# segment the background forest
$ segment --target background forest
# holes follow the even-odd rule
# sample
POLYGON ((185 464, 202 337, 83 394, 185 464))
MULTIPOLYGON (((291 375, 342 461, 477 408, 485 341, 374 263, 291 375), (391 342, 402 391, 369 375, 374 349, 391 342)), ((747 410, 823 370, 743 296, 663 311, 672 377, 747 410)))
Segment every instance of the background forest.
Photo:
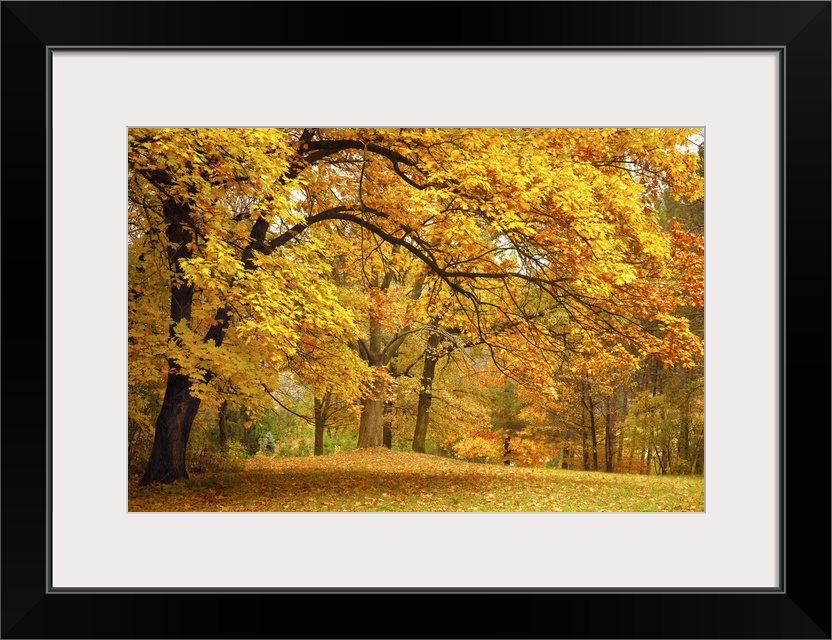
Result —
POLYGON ((239 468, 237 462, 254 457, 303 457, 382 447, 480 463, 660 475, 704 473, 704 274, 703 131, 691 129, 306 129, 130 129, 128 150, 129 368, 128 463, 143 485, 174 482, 196 472, 239 468))

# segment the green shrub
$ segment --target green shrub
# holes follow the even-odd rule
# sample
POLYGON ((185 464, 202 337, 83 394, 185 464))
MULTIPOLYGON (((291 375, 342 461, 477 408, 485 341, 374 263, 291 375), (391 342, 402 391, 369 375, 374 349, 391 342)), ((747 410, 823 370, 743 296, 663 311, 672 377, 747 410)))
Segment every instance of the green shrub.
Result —
POLYGON ((227 442, 227 458, 239 460, 248 458, 250 455, 244 443, 234 440, 227 442))
POLYGON ((135 420, 128 419, 128 472, 134 474, 142 474, 145 470, 151 453, 154 437, 154 433, 152 428, 135 420))
POLYGON ((229 441, 226 450, 222 448, 214 432, 209 429, 198 429, 191 432, 186 453, 186 465, 189 472, 197 474, 212 471, 234 470, 239 468, 238 461, 240 451, 245 449, 240 442, 229 441))

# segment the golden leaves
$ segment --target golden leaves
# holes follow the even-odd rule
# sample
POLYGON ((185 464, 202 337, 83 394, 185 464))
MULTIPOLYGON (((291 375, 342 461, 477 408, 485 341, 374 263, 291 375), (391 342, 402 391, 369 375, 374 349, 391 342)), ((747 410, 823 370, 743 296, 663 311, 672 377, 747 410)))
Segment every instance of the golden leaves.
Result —
MULTIPOLYGON (((198 383, 207 371, 240 381, 241 393, 254 395, 286 370, 320 389, 332 384, 354 395, 370 374, 353 347, 371 318, 391 333, 440 315, 474 338, 487 340, 507 370, 531 384, 545 386, 559 370, 591 372, 633 368, 635 352, 690 366, 702 356, 701 343, 684 323, 672 319, 678 308, 703 304, 704 282, 702 237, 675 225, 664 231, 652 209, 664 188, 693 202, 703 194, 698 155, 688 141, 696 129, 522 129, 506 128, 432 129, 241 129, 129 129, 128 135, 130 242, 130 379, 149 381, 169 356, 198 383), (187 259, 168 265, 163 202, 187 203, 193 219, 188 221, 187 259), (176 341, 167 342, 170 287, 185 285, 195 292, 186 326, 177 327, 176 341), (203 341, 220 308, 228 311, 229 324, 221 350, 203 341), (661 324, 657 336, 645 331, 653 321, 661 324)), ((490 446, 485 436, 472 450, 490 446)))
POLYGON ((276 458, 258 457, 242 462, 243 472, 208 474, 175 484, 138 488, 132 480, 129 489, 129 508, 130 512, 151 511, 366 512, 503 512, 704 511, 704 485, 701 477, 658 477, 524 468, 490 464, 478 464, 421 454, 390 451, 384 448, 370 448, 315 458, 276 458))

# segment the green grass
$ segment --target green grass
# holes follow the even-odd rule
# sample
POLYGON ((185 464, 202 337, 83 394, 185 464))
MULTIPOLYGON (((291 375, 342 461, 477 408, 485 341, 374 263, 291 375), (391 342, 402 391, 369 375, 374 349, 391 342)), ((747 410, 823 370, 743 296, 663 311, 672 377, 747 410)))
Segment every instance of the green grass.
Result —
POLYGON ((234 511, 289 512, 327 511, 414 512, 651 512, 704 511, 704 479, 700 476, 648 476, 478 464, 421 454, 374 449, 365 449, 325 456, 298 458, 259 458, 243 461, 241 470, 204 473, 172 484, 139 488, 135 477, 129 482, 129 511, 234 511))

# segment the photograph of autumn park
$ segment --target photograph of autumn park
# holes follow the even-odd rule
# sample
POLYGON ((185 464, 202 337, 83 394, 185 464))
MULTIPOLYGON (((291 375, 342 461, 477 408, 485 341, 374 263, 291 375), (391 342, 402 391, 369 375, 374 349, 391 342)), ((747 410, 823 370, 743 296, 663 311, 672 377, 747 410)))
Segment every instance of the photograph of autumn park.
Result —
POLYGON ((704 512, 704 130, 700 128, 130 128, 128 132, 128 507, 130 511, 343 512, 704 512))

